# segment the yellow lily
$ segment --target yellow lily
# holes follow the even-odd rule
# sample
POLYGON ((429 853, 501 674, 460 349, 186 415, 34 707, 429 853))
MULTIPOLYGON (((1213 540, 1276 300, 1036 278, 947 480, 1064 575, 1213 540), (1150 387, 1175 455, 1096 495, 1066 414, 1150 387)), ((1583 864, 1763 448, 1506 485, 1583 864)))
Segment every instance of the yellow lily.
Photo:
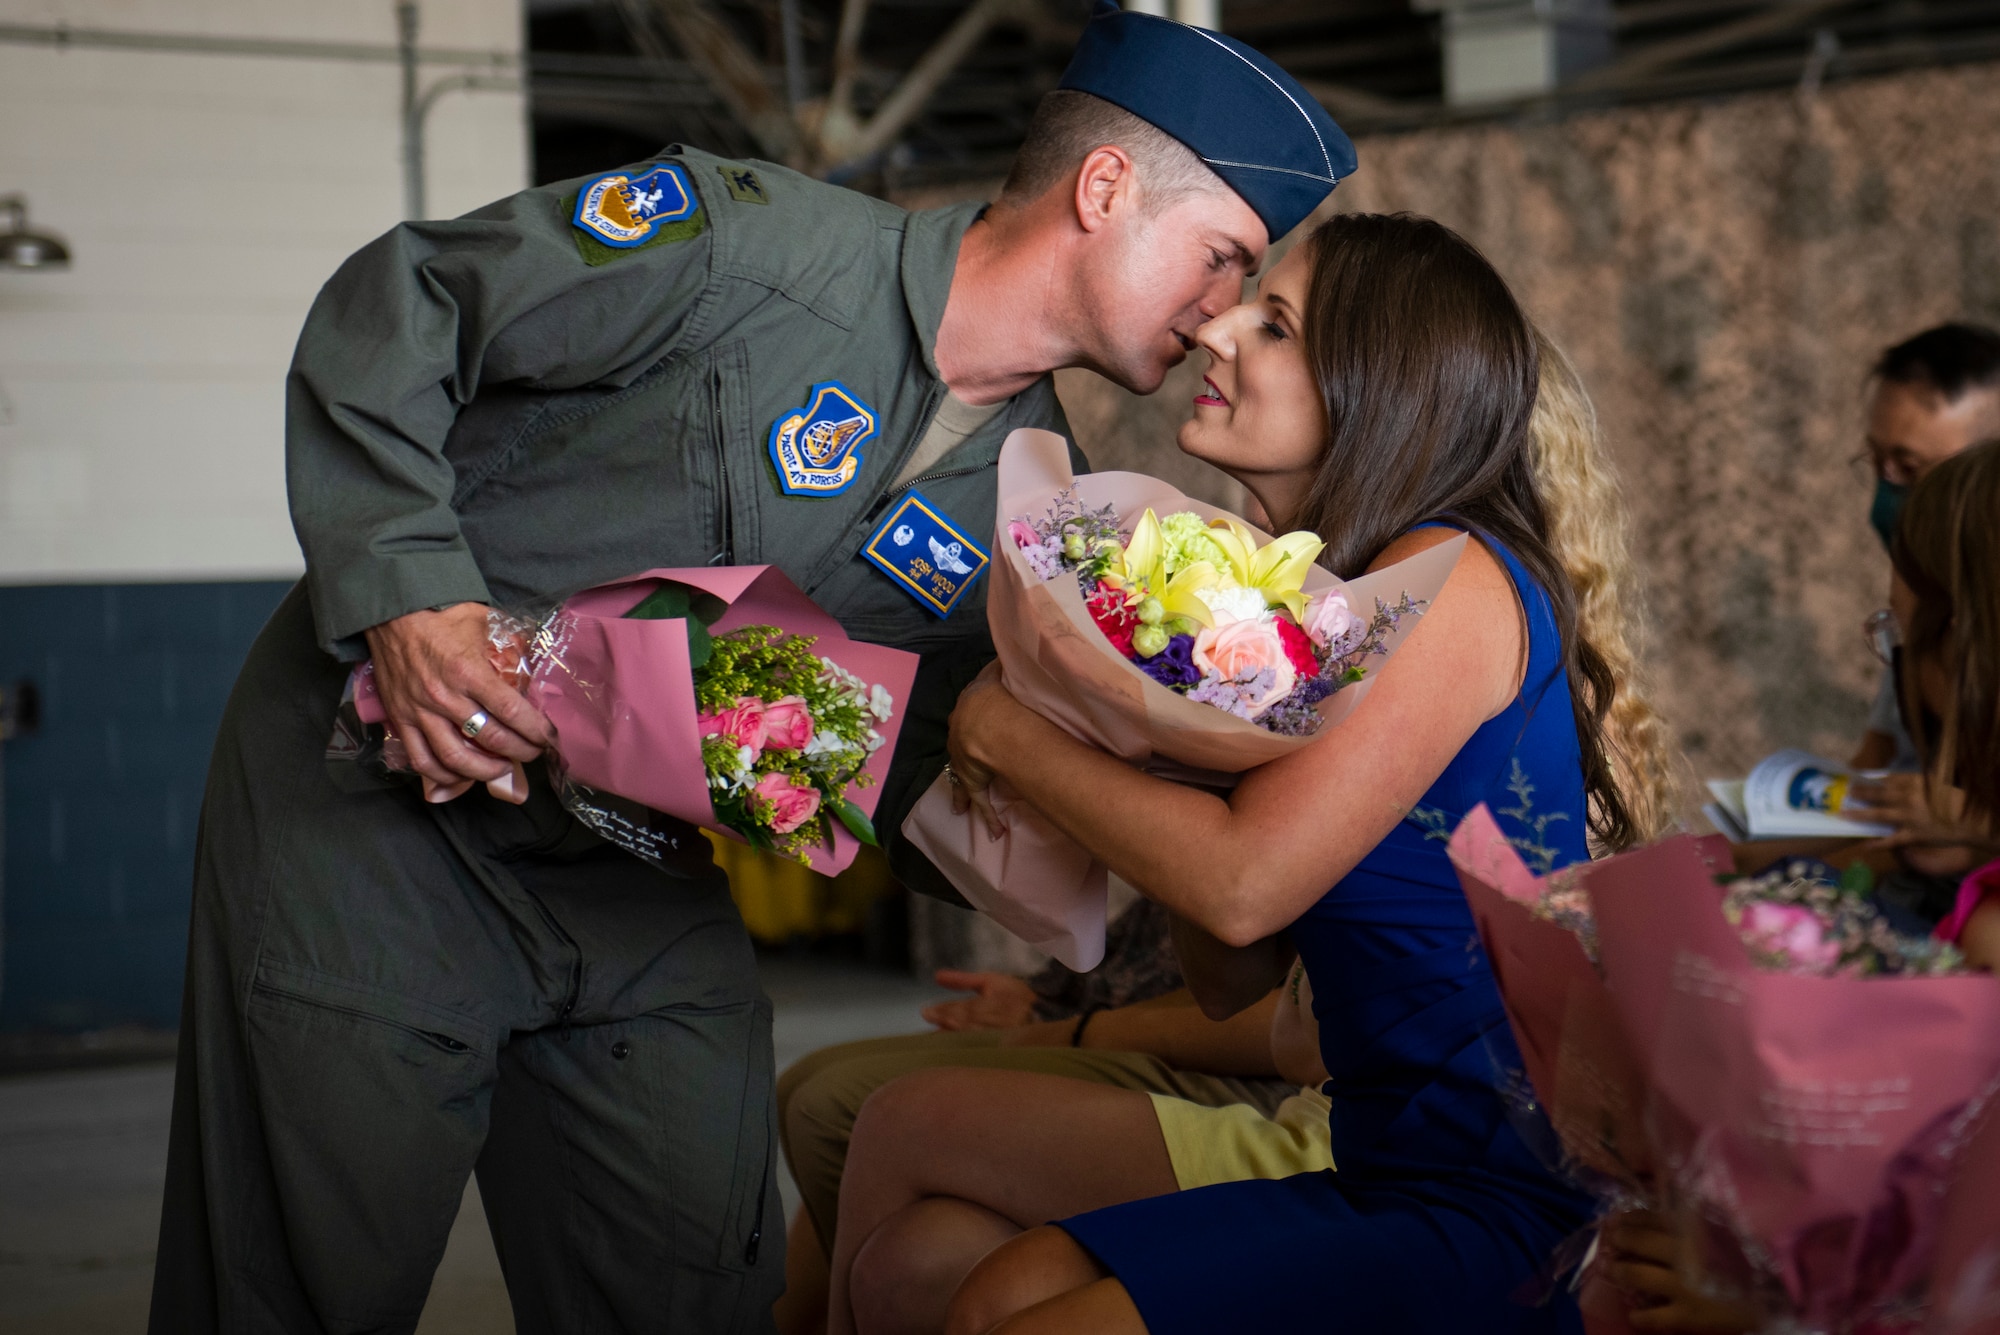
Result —
POLYGON ((1203 561, 1191 563, 1168 578, 1165 572, 1166 544, 1155 512, 1149 508, 1138 522, 1116 565, 1103 576, 1103 582, 1125 590, 1133 603, 1148 595, 1160 600, 1165 618, 1182 617, 1206 627, 1213 622, 1207 605, 1198 597, 1198 591, 1223 582, 1223 575, 1213 564, 1203 561))
POLYGON ((1259 546, 1255 532, 1239 521, 1226 519, 1212 521, 1210 536, 1225 553, 1236 583, 1261 591, 1268 606, 1282 606, 1290 610, 1295 619, 1302 620, 1307 599, 1302 590, 1303 581, 1317 556, 1326 544, 1310 531, 1293 531, 1259 546))

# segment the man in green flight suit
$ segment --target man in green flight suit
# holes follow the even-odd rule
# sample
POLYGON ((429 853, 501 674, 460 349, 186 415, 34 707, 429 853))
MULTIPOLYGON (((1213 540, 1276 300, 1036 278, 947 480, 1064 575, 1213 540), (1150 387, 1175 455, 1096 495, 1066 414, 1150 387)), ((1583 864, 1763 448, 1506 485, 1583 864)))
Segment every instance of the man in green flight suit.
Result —
MULTIPOLYGON (((900 496, 916 488, 965 535, 993 533, 997 451, 1013 428, 1066 429, 1048 371, 1086 365, 1141 393, 1156 389, 1200 323, 1231 304, 1267 249, 1353 168, 1344 136, 1277 67, 1205 33, 1173 69, 1229 111, 1158 110, 1120 84, 1150 71, 1114 50, 1130 14, 1095 18, 1065 90, 1048 97, 998 202, 914 213, 767 164, 730 162, 684 146, 617 173, 525 191, 454 221, 402 224, 343 264, 312 307, 287 384, 290 503, 308 570, 256 642, 225 712, 204 803, 152 1331, 410 1331, 418 1320, 469 1174, 476 1171, 521 1331, 764 1330, 784 1270, 771 1103, 770 1013, 741 922, 698 831, 680 830, 664 871, 609 845, 562 809, 538 767, 523 806, 472 793, 427 805, 414 782, 326 764, 327 740, 351 663, 372 655, 385 708, 422 775, 442 783, 494 779, 550 743, 547 720, 488 666, 486 607, 547 608, 569 593, 650 567, 774 563, 853 634, 924 655, 877 822, 887 837, 940 767, 951 700, 991 655, 980 585, 960 589, 944 617, 858 553, 900 496)), ((936 873, 891 839, 892 862, 912 884, 936 873)))

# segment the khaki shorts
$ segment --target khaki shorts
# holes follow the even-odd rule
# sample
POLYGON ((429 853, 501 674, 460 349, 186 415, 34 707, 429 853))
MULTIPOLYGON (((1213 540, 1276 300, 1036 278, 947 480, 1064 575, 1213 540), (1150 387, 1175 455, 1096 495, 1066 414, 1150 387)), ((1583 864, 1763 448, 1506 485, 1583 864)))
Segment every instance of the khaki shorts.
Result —
POLYGON ((781 1144, 807 1210, 823 1243, 831 1240, 849 1136, 862 1104, 874 1090, 906 1073, 940 1067, 977 1067, 1057 1075, 1159 1095, 1192 1108, 1238 1105, 1256 1121, 1274 1112, 1297 1088, 1274 1079, 1224 1077, 1177 1069, 1147 1054, 1061 1047, 1000 1047, 1000 1030, 927 1033, 855 1042, 816 1051, 794 1063, 779 1077, 777 1096, 781 1144))

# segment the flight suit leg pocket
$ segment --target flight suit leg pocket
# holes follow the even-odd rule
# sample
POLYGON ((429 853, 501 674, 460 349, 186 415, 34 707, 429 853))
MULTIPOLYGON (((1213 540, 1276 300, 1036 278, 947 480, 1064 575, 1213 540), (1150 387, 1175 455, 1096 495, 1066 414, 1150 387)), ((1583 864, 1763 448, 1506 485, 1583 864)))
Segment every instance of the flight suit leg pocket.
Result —
POLYGON ((332 1330, 373 1330, 415 1320, 422 1309, 485 1132, 494 1065, 491 1039, 466 1017, 295 970, 267 969, 253 981, 245 1017, 253 1088, 285 1236, 245 1260, 248 1282, 303 1292, 332 1330))
POLYGON ((768 1329, 770 1307, 782 1286, 783 1228, 774 1175, 776 1150, 769 1003, 761 997, 720 1006, 662 1008, 620 1021, 515 1036, 496 1104, 495 1142, 481 1166, 483 1188, 490 1169, 523 1177, 519 1192, 496 1180, 485 1197, 503 1211, 497 1230, 503 1256, 523 1258, 508 1274, 532 1265, 548 1273, 520 1278, 550 1294, 549 1306, 592 1328, 726 1332, 768 1329), (536 1139, 514 1132, 525 1119, 539 1128, 536 1139), (522 1160, 539 1163, 529 1184, 522 1160), (530 1120, 521 1115, 527 1101, 537 1109, 530 1120))
POLYGON ((665 1009, 644 1018, 679 1030, 694 1066, 674 1088, 665 1111, 668 1124, 682 1129, 669 1143, 670 1171, 675 1187, 675 1229, 685 1263, 672 1306, 681 1328, 726 1331, 762 1330, 782 1286, 784 1227, 775 1178, 777 1149, 770 1003, 762 998, 719 1009, 665 1009))

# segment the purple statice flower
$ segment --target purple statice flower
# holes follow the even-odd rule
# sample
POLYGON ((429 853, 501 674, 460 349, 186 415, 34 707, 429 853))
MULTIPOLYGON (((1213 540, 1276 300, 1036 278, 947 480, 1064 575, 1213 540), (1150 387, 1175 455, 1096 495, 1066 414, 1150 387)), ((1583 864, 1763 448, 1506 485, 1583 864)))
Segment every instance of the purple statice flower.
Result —
POLYGON ((1180 633, 1171 637, 1166 647, 1158 654, 1149 659, 1141 657, 1136 665, 1152 679, 1169 688, 1192 687, 1202 680, 1202 671, 1193 664, 1192 655, 1194 636, 1180 633))
POLYGON ((1204 674, 1198 684, 1186 693, 1188 699, 1213 706, 1247 720, 1249 716, 1248 706, 1236 685, 1223 679, 1218 673, 1211 670, 1204 674))
POLYGON ((1338 683, 1323 677, 1302 677, 1291 693, 1256 719, 1260 727, 1277 734, 1291 736, 1310 736, 1317 732, 1323 721, 1314 706, 1338 689, 1338 683))
POLYGON ((1232 679, 1225 679, 1212 670, 1207 671, 1196 686, 1187 693, 1188 698, 1217 707, 1248 721, 1254 721, 1253 703, 1268 696, 1275 682, 1275 673, 1270 667, 1232 679))

